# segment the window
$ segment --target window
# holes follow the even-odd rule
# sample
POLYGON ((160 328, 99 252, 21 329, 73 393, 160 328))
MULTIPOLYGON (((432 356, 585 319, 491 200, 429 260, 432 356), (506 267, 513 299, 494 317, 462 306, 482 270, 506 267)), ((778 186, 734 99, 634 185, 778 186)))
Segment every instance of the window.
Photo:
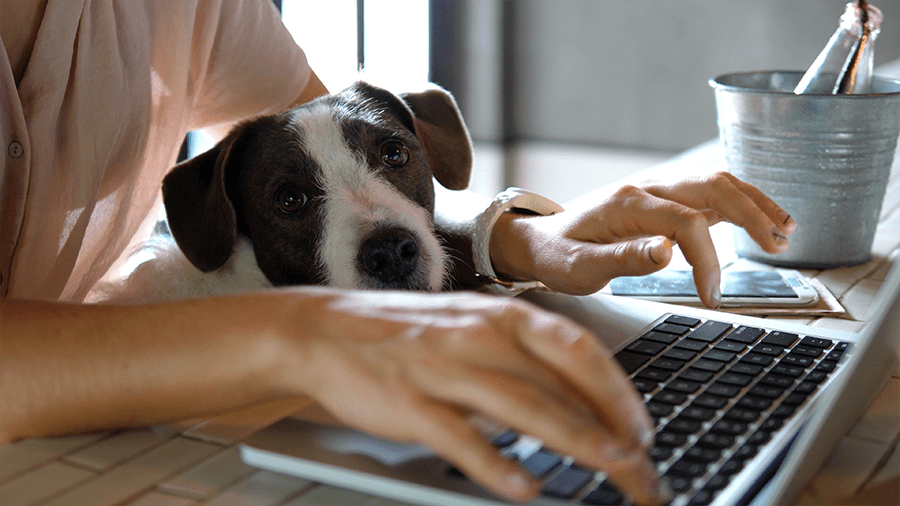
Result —
POLYGON ((361 79, 397 92, 421 88, 428 78, 429 58, 429 0, 365 0, 364 5, 364 51, 365 65, 363 74, 357 73, 357 0, 282 0, 282 16, 285 24, 300 47, 304 49, 311 66, 329 90, 336 92, 361 79))

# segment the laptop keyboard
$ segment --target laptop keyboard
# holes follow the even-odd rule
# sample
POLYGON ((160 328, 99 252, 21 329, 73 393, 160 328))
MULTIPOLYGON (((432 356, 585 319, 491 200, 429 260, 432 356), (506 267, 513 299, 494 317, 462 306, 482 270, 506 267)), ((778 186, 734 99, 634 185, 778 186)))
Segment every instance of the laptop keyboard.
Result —
MULTIPOLYGON (((615 355, 643 398, 657 428, 656 443, 649 453, 677 496, 673 504, 707 505, 806 401, 836 368, 849 343, 677 315, 671 315, 615 355)), ((556 454, 513 432, 498 435, 494 442, 506 455, 516 459, 534 475, 545 479, 543 494, 570 502, 591 505, 627 504, 627 499, 601 474, 578 467, 570 458, 556 454)))

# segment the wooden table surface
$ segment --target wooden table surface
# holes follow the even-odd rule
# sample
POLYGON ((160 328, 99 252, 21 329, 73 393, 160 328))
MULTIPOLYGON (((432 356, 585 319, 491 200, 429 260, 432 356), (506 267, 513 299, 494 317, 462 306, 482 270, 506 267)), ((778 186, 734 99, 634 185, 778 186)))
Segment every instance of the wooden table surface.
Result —
MULTIPOLYGON (((260 429, 304 407, 305 401, 283 400, 216 417, 142 429, 42 439, 31 439, 0 446, 0 504, 119 504, 152 505, 239 504, 294 504, 395 505, 399 503, 249 468, 237 459, 236 445, 260 429)), ((856 426, 843 438, 797 500, 797 504, 900 504, 900 369, 893 375, 856 426)), ((846 313, 839 316, 778 317, 802 324, 853 331, 860 330, 870 316, 872 299, 900 250, 900 152, 896 156, 874 244, 872 261, 854 267, 804 271, 806 275, 821 282, 842 305, 846 313)), ((717 141, 712 141, 636 177, 701 174, 725 168, 723 154, 717 141)), ((734 256, 728 227, 714 226, 716 243, 723 266, 741 266, 745 261, 734 256)))

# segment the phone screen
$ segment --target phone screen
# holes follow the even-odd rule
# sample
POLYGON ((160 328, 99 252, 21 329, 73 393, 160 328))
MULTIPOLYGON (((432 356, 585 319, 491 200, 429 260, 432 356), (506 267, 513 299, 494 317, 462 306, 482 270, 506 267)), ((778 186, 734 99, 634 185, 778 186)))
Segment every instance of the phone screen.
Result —
MULTIPOLYGON (((609 284, 612 293, 616 295, 631 296, 687 297, 698 297, 691 271, 671 270, 664 270, 647 276, 614 278, 609 284)), ((793 280, 786 278, 776 271, 761 271, 723 271, 721 291, 723 297, 798 298, 797 294, 790 284, 793 280)))

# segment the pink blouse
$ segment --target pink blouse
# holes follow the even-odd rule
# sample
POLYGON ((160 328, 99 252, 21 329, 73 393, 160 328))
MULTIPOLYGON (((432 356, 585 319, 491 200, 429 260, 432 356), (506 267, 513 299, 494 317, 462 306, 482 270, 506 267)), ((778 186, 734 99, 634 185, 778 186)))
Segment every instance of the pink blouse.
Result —
POLYGON ((0 48, 0 185, 0 297, 79 301, 129 248, 129 243, 152 225, 158 213, 160 180, 175 162, 182 139, 188 130, 285 109, 299 96, 310 75, 305 56, 282 24, 271 0, 49 0, 26 71, 17 90, 5 42, 0 48))

